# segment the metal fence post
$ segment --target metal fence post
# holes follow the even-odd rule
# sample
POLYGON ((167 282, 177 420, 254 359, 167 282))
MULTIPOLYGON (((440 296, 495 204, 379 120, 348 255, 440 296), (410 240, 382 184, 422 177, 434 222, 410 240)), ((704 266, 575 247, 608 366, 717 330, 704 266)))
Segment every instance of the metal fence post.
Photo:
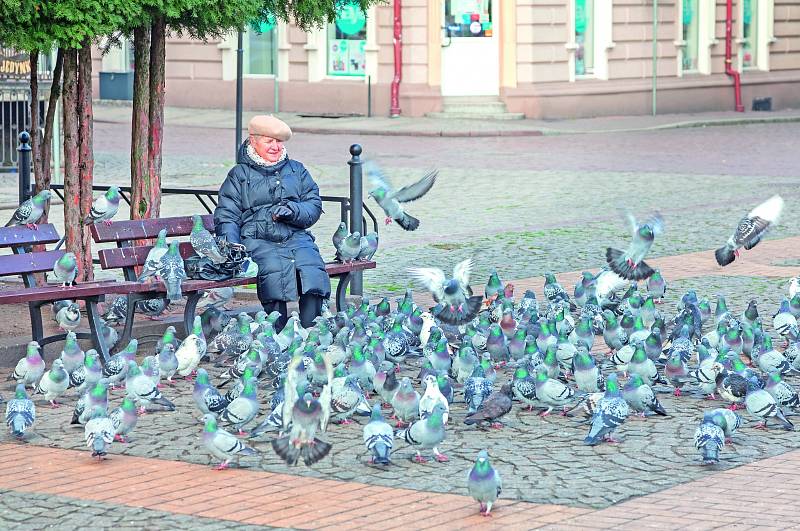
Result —
POLYGON ((30 134, 26 131, 19 133, 19 145, 17 149, 19 154, 18 163, 19 185, 19 200, 20 204, 30 198, 31 194, 31 157, 30 134))
MULTIPOLYGON (((349 150, 352 156, 348 163, 350 167, 349 175, 350 179, 350 223, 349 228, 351 232, 356 231, 361 232, 363 227, 363 178, 362 167, 363 163, 360 157, 363 148, 358 144, 352 144, 349 150)), ((353 273, 350 285, 350 294, 359 296, 363 295, 363 275, 361 271, 353 273)))

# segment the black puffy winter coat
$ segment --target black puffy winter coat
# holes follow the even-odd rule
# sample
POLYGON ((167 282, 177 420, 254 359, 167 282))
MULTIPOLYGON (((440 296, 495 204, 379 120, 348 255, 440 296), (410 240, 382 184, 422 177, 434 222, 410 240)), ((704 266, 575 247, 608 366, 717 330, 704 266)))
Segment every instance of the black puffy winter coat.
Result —
POLYGON ((320 295, 326 298, 330 296, 330 280, 325 270, 325 265, 312 235, 307 229, 317 222, 322 212, 318 186, 301 163, 287 158, 273 166, 260 166, 247 153, 248 140, 239 151, 238 164, 231 169, 219 192, 218 205, 214 213, 216 235, 225 236, 230 241, 243 243, 258 266, 258 297, 263 302, 274 300, 287 301, 298 299, 297 277, 301 279, 302 292, 320 295), (278 205, 288 206, 294 215, 289 219, 273 220, 271 210, 278 205))

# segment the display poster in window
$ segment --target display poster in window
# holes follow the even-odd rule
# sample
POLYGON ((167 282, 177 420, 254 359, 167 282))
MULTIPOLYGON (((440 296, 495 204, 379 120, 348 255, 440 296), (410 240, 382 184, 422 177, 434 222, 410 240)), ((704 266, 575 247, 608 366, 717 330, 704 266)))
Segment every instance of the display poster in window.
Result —
POLYGON ((329 51, 328 56, 329 60, 328 69, 330 75, 338 75, 363 76, 366 65, 365 40, 332 39, 329 43, 329 51))
POLYGON ((575 54, 575 75, 586 75, 586 70, 585 53, 587 21, 587 0, 575 0, 575 36, 577 48, 575 54))

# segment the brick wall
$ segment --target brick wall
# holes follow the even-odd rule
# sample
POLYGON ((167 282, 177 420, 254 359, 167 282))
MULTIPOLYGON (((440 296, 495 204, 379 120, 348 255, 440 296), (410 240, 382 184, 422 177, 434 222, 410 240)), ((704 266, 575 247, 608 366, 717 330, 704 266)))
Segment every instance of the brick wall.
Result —
POLYGON ((569 80, 568 57, 565 45, 568 40, 566 0, 517 0, 517 84, 523 84, 543 82, 565 81, 569 80))
POLYGON ((770 56, 770 70, 781 70, 800 69, 800 3, 796 0, 774 0, 774 35, 777 40, 771 45, 770 56))
MULTIPOLYGON (((642 78, 650 78, 652 73, 652 0, 645 2, 641 0, 614 0, 612 15, 613 19, 612 38, 615 46, 608 51, 609 71, 609 79, 642 78)), ((677 6, 674 0, 658 0, 658 14, 659 18, 657 51, 659 76, 676 76, 676 61, 677 49, 674 43, 676 36, 677 6)))

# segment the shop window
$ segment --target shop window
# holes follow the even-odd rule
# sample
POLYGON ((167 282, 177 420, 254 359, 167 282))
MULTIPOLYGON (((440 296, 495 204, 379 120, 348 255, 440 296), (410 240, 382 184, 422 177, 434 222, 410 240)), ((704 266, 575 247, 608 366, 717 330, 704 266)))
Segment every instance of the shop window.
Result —
POLYGON ((575 76, 581 76, 592 75, 594 72, 595 55, 594 0, 575 0, 574 20, 575 36, 575 76))
POLYGON ((445 28, 447 37, 489 37, 493 36, 492 15, 492 0, 445 0, 445 28))
POLYGON ((275 65, 276 55, 276 32, 274 23, 268 22, 263 22, 255 26, 249 27, 244 35, 243 75, 249 76, 275 75, 276 71, 275 65))
POLYGON ((700 0, 682 0, 681 8, 682 10, 681 14, 683 49, 681 61, 681 68, 683 72, 694 72, 698 71, 698 64, 700 40, 700 0))
POLYGON ((334 76, 356 76, 361 77, 365 76, 366 62, 367 27, 365 13, 355 4, 345 4, 340 9, 334 23, 328 25, 327 36, 327 75, 334 76))
POLYGON ((758 15, 759 0, 742 0, 742 37, 741 41, 742 57, 742 64, 743 68, 755 68, 758 64, 758 15))

